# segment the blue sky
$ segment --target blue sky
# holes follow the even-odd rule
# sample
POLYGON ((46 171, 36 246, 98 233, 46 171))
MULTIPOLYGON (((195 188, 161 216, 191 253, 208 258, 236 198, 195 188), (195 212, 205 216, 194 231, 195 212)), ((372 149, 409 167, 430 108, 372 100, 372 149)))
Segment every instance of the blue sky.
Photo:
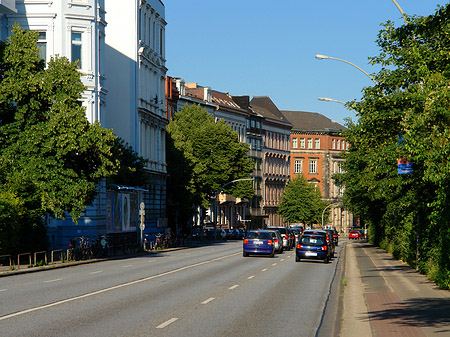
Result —
MULTIPOLYGON (((334 120, 342 122, 347 117, 352 117, 353 113, 339 103, 318 101, 318 97, 326 97, 345 102, 354 99, 360 99, 363 87, 372 85, 371 80, 355 68, 340 61, 315 59, 315 54, 322 54, 349 61, 371 74, 379 69, 368 64, 368 57, 378 55, 379 50, 376 44, 377 35, 381 28, 381 24, 389 20, 400 26, 404 19, 392 0, 285 0, 281 1, 255 0, 163 0, 166 12, 166 54, 168 75, 176 77, 234 95, 270 96, 280 110, 296 110, 318 112, 334 120)), ((425 16, 435 13, 438 6, 447 4, 450 0, 396 0, 407 15, 425 16)))

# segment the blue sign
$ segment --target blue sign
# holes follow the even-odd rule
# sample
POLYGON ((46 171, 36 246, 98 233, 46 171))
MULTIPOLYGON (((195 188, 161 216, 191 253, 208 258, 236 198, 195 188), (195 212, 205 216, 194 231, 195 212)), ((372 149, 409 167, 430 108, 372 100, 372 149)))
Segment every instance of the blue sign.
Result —
POLYGON ((397 163, 398 169, 398 174, 412 174, 414 170, 413 171, 413 166, 411 161, 407 160, 408 159, 400 158, 402 159, 398 159, 397 163))

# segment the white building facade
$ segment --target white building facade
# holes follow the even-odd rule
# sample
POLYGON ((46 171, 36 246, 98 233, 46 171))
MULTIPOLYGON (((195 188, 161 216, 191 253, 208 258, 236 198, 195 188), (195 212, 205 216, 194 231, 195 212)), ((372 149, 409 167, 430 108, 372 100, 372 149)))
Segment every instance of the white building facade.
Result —
POLYGON ((166 169, 165 150, 165 127, 167 123, 163 102, 165 73, 165 8, 161 0, 129 0, 121 3, 109 0, 0 0, 0 36, 3 41, 10 35, 14 22, 19 23, 22 29, 39 31, 38 45, 41 56, 48 62, 53 55, 64 56, 78 65, 82 81, 86 88, 82 95, 82 104, 86 109, 86 117, 92 123, 98 120, 103 127, 110 129, 132 147, 137 154, 148 160, 149 185, 142 189, 121 186, 115 191, 108 191, 104 183, 99 185, 99 194, 94 203, 85 210, 76 226, 69 217, 65 220, 48 219, 48 236, 53 248, 66 248, 70 238, 80 236, 94 237, 100 234, 114 234, 127 233, 135 240, 138 224, 138 207, 141 202, 145 202, 147 231, 158 231, 157 226, 164 226, 166 197, 165 192, 166 169))

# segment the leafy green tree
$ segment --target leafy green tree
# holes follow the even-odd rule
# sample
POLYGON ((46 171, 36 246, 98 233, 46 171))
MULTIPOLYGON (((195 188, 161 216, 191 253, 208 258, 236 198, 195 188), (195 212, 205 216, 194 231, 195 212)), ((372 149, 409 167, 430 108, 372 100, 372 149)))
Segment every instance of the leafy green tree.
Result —
MULTIPOLYGON (((219 188, 233 180, 249 177, 253 170, 253 161, 247 157, 248 145, 239 142, 237 133, 232 131, 231 127, 222 120, 216 123, 211 115, 204 109, 197 105, 190 106, 185 105, 181 111, 177 112, 167 127, 167 131, 170 138, 168 142, 169 152, 167 157, 169 169, 168 187, 170 196, 180 201, 174 203, 208 207, 219 188)), ((253 193, 248 184, 236 184, 239 186, 231 186, 224 191, 239 197, 251 197, 253 193)))
POLYGON ((119 167, 118 171, 107 179, 108 184, 124 185, 139 187, 145 186, 148 182, 148 176, 145 168, 148 161, 143 157, 139 156, 124 140, 118 137, 114 142, 114 146, 112 150, 114 158, 117 158, 119 162, 119 167))
MULTIPOLYGON (((284 220, 293 223, 302 223, 306 224, 321 223, 322 213, 328 204, 326 201, 322 200, 320 190, 315 185, 308 183, 306 179, 301 175, 289 181, 281 197, 281 201, 278 207, 278 214, 283 217, 284 220)), ((328 217, 328 213, 324 214, 328 217)))
MULTIPOLYGON (((63 58, 52 58, 46 68, 43 60, 39 58, 37 44, 37 32, 23 30, 15 23, 10 39, 0 44, 0 200, 16 206, 12 207, 17 218, 26 213, 29 220, 35 219, 34 227, 42 227, 41 218, 46 213, 58 218, 63 217, 67 210, 76 220, 87 206, 92 203, 97 193, 96 185, 99 180, 117 172, 118 162, 113 156, 111 151, 115 138, 111 130, 102 129, 98 122, 91 124, 86 118, 84 109, 80 104, 81 93, 84 89, 76 65, 63 58)), ((3 228, 7 227, 9 223, 3 223, 3 228)))
POLYGON ((349 209, 369 223, 369 232, 373 241, 392 252, 395 256, 415 265, 444 288, 450 288, 450 257, 448 253, 450 238, 450 204, 447 199, 450 188, 450 164, 448 160, 450 152, 450 90, 448 86, 450 78, 450 37, 448 33, 450 26, 450 4, 438 9, 435 14, 427 17, 409 17, 407 23, 396 29, 392 22, 387 22, 379 34, 377 42, 381 51, 379 56, 370 58, 372 63, 381 65, 382 69, 375 77, 377 85, 364 89, 362 101, 349 103, 360 115, 357 123, 349 123, 345 138, 353 145, 345 156, 344 173, 335 177, 346 186, 345 199, 349 209), (414 167, 414 174, 398 175, 396 165, 399 158, 410 159, 414 167), (416 259, 416 237, 419 237, 419 260, 416 259))

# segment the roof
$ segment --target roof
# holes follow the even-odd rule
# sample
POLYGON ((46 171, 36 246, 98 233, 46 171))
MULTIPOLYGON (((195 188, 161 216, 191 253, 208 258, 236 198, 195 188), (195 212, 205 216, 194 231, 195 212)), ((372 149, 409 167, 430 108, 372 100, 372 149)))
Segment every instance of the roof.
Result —
POLYGON ((269 96, 254 96, 250 102, 250 108, 256 113, 266 118, 267 118, 282 122, 286 124, 291 125, 288 119, 283 115, 270 98, 269 96))
POLYGON ((281 111, 281 112, 293 126, 292 130, 323 131, 327 131, 346 130, 346 127, 338 123, 319 113, 314 112, 298 111, 285 111, 281 111))

